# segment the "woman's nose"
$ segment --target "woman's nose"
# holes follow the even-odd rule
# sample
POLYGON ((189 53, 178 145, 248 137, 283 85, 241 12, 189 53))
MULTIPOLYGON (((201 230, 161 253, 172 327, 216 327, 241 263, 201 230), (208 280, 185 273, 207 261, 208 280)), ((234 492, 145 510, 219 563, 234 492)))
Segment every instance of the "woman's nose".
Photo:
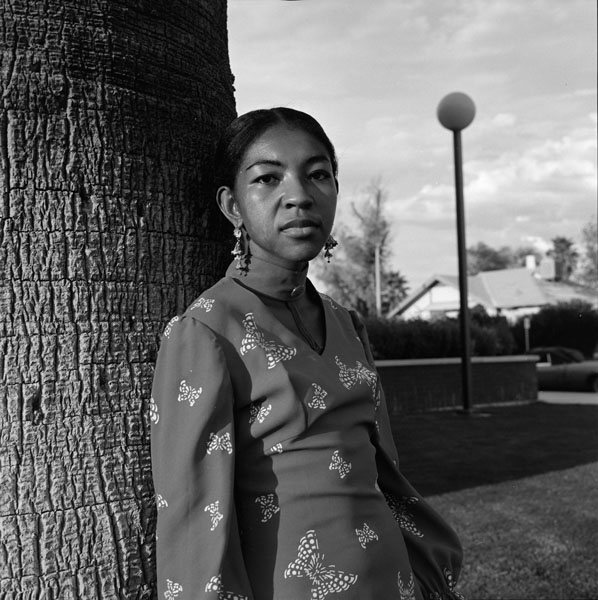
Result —
POLYGON ((314 200, 308 187, 308 183, 299 178, 293 178, 288 181, 284 194, 284 200, 286 205, 291 206, 306 207, 312 205, 314 200))

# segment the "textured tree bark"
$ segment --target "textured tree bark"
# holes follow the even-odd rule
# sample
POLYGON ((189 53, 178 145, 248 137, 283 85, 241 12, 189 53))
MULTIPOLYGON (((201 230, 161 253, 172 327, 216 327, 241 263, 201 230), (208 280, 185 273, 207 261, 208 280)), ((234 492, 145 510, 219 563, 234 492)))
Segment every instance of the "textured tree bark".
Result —
POLYGON ((149 451, 149 404, 158 333, 168 319, 220 275, 229 259, 228 229, 214 202, 211 158, 215 135, 235 114, 227 45, 225 0, 4 0, 0 6, 0 599, 80 599, 147 598, 153 596, 155 515, 149 451))

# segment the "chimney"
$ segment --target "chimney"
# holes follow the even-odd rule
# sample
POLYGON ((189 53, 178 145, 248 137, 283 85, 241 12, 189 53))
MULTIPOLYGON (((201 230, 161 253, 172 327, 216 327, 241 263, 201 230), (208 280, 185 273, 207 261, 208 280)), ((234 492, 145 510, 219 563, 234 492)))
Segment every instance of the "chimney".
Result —
POLYGON ((538 273, 542 279, 550 280, 554 280, 556 275, 555 262, 553 258, 547 256, 542 259, 538 273))

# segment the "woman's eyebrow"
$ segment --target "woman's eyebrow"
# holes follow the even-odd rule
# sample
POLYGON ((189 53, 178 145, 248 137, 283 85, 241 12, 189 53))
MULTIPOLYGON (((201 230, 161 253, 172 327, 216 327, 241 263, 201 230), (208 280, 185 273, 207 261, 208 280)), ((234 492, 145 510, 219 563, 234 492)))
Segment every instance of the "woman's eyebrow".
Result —
POLYGON ((305 162, 306 164, 310 164, 318 162, 326 162, 331 163, 330 158, 326 155, 314 155, 306 160, 305 162))
POLYGON ((245 170, 246 171, 247 171, 256 166, 261 165, 266 165, 279 166, 277 167, 283 166, 281 162, 277 160, 265 159, 261 159, 257 161, 248 166, 245 170))
MULTIPOLYGON (((246 167, 245 172, 256 166, 263 165, 269 165, 278 167, 282 167, 284 165, 281 161, 273 159, 260 159, 246 167)), ((305 160, 304 164, 308 165, 319 162, 326 162, 330 163, 329 157, 325 155, 314 155, 305 160)))

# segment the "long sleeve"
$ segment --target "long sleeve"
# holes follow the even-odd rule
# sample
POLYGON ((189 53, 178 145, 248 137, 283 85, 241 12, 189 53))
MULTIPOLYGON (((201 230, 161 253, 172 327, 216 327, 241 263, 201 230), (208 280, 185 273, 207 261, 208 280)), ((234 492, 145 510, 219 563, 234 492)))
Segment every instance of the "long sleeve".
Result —
POLYGON ((206 325, 191 317, 175 317, 166 328, 158 357, 152 391, 151 415, 152 427, 151 436, 152 466, 158 513, 157 538, 157 586, 159 598, 176 599, 188 598, 213 600, 228 592, 236 598, 247 600, 253 599, 242 556, 234 499, 235 446, 233 414, 233 392, 224 354, 216 336, 206 325))
MULTIPOLYGON (((376 448, 376 461, 378 472, 378 484, 402 532, 409 554, 411 565, 426 600, 458 600, 463 598, 455 589, 462 562, 462 549, 458 538, 453 530, 432 508, 411 485, 399 469, 399 460, 391 429, 384 393, 378 375, 376 395, 376 429, 372 437, 372 442, 376 448)), ((371 368, 376 369, 365 326, 356 314, 352 313, 353 323, 363 346, 371 368)))

